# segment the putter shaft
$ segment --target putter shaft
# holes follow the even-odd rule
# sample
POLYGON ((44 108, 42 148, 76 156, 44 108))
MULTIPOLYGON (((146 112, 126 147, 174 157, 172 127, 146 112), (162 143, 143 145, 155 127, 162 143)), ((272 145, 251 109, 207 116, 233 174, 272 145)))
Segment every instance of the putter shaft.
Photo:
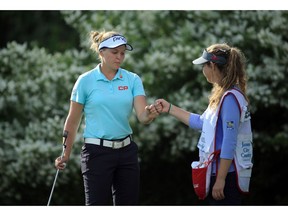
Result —
MULTIPOLYGON (((55 186, 59 171, 59 170, 58 168, 54 179, 54 180, 50 194, 47 205, 48 207, 50 204, 50 203, 53 193, 55 186)), ((63 158, 66 147, 66 142, 68 135, 68 131, 65 130, 63 134, 64 139, 62 152, 61 156, 61 160, 63 158)))

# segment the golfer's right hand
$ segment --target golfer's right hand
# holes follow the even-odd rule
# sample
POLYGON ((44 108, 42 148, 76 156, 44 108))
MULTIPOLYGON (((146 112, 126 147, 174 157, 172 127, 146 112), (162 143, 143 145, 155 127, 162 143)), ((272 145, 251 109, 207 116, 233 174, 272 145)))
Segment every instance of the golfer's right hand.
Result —
POLYGON ((56 157, 55 163, 55 167, 60 170, 61 170, 65 169, 66 165, 66 161, 68 161, 64 158, 58 157, 57 159, 56 157))

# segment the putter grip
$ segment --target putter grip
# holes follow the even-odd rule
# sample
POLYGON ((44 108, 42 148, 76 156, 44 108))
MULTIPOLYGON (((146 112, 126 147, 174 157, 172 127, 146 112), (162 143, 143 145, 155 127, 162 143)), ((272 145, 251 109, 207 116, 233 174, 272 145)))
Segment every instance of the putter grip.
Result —
POLYGON ((63 133, 63 137, 66 138, 67 138, 68 134, 68 131, 65 130, 63 133))

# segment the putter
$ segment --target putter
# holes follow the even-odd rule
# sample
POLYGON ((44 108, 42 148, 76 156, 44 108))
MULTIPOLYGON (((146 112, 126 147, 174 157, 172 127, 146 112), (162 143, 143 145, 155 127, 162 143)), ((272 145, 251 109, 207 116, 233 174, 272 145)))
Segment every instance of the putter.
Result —
MULTIPOLYGON (((57 169, 56 173, 52 187, 51 191, 47 205, 48 207, 50 204, 50 203, 53 193, 57 178, 58 177, 59 169, 57 169)), ((63 148, 61 156, 61 160, 62 158, 64 155, 64 154, 66 147, 66 140, 68 136, 68 131, 64 131, 63 136, 64 137, 63 148)))

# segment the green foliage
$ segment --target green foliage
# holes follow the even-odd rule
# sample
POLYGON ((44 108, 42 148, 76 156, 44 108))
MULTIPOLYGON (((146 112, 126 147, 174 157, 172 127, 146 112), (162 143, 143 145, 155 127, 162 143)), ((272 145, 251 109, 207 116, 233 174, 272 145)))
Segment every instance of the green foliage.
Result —
MULTIPOLYGON (((66 53, 52 55, 47 53, 44 48, 38 48, 28 49, 26 44, 19 44, 12 42, 7 44, 7 48, 0 51, 1 61, 0 88, 1 96, 0 113, 1 123, 0 121, 1 153, 0 163, 1 165, 0 176, 1 180, 0 191, 6 191, 0 195, 0 202, 8 203, 21 201, 25 198, 19 189, 20 186, 32 189, 36 189, 40 186, 48 187, 52 184, 54 172, 53 163, 57 155, 61 155, 61 145, 57 148, 56 144, 62 142, 61 133, 63 126, 69 107, 69 96, 75 80, 80 73, 85 69, 80 63, 82 58, 86 57, 84 53, 80 53, 74 50, 66 53), (17 187, 12 187, 12 185, 17 185, 17 187)), ((65 172, 79 172, 76 165, 65 172)), ((66 177, 59 180, 60 184, 68 180, 66 177)), ((74 163, 72 158, 71 166, 74 163)))
MULTIPOLYGON (((287 172, 275 169, 272 179, 269 171, 279 164, 284 163, 288 153, 285 146, 288 139, 287 90, 286 85, 287 81, 288 29, 288 13, 284 11, 60 11, 65 22, 79 33, 81 52, 70 48, 64 52, 51 54, 46 47, 41 48, 32 44, 9 42, 5 48, 0 50, 0 135, 1 139, 0 152, 0 204, 46 204, 55 173, 52 162, 61 152, 61 134, 69 106, 69 99, 74 82, 80 74, 94 67, 97 63, 97 57, 89 48, 89 31, 94 30, 115 30, 125 35, 134 48, 133 52, 127 54, 123 67, 140 75, 144 83, 149 104, 158 98, 165 98, 172 103, 192 112, 202 113, 206 108, 211 87, 202 74, 201 67, 193 65, 191 61, 199 56, 204 48, 211 44, 225 42, 241 49, 247 57, 248 89, 252 115, 252 124, 254 132, 254 154, 255 164, 251 186, 252 195, 245 200, 247 205, 262 205, 287 204, 283 176, 287 172), (272 198, 263 193, 271 184, 276 185, 272 198), (38 196, 37 200, 27 197, 28 193, 38 196), (43 191, 40 195, 37 190, 43 191)), ((140 147, 142 190, 141 204, 154 205, 201 205, 193 192, 190 176, 190 162, 198 158, 196 146, 199 136, 199 132, 191 130, 170 116, 164 114, 148 126, 140 125, 134 115, 131 119, 135 140, 140 147)), ((79 154, 81 142, 81 127, 76 141, 69 167, 61 175, 57 183, 59 189, 55 191, 54 204, 84 204, 81 177, 79 171, 79 154)))

